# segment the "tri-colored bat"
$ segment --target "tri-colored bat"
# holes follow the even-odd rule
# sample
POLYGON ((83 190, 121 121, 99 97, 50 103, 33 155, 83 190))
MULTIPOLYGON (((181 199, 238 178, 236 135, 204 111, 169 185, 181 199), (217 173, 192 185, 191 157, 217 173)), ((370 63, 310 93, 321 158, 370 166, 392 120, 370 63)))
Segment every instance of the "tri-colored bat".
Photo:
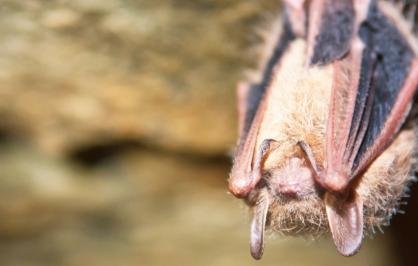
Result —
POLYGON ((243 198, 253 211, 253 220, 251 226, 251 255, 260 260, 264 246, 264 233, 267 228, 289 235, 308 234, 318 235, 330 231, 337 249, 342 255, 349 256, 357 253, 364 235, 387 224, 399 208, 399 204, 413 178, 411 172, 413 166, 416 143, 412 119, 408 119, 418 82, 418 41, 413 32, 413 23, 402 15, 414 16, 416 5, 409 1, 406 5, 387 1, 367 0, 288 0, 284 4, 281 29, 270 34, 268 46, 272 48, 260 71, 261 75, 238 86, 239 138, 235 157, 229 180, 229 189, 237 198, 243 198))

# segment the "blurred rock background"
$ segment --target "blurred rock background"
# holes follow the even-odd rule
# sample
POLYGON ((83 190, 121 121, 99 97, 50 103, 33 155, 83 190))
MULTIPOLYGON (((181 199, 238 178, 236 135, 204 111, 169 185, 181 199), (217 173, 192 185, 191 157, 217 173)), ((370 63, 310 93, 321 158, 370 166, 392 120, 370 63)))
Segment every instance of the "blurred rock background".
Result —
MULTIPOLYGON (((255 63, 255 54, 250 48, 260 41, 255 33, 257 26, 277 15, 278 1, 265 0, 104 0, 0 0, 0 265, 34 266, 71 265, 255 265, 248 252, 248 217, 245 207, 226 192, 226 180, 230 166, 229 154, 234 145, 236 136, 235 84, 242 76, 243 70, 255 63)), ((283 239, 273 236, 269 239, 265 257, 259 265, 401 265, 394 232, 390 232, 366 243, 358 256, 348 259, 340 257, 329 240, 315 241, 307 239, 283 239)))

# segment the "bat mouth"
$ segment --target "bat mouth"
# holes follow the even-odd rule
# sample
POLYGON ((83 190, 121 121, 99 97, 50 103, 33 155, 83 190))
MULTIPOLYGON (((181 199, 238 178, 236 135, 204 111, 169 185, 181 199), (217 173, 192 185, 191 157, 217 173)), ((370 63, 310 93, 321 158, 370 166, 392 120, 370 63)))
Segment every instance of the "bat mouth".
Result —
POLYGON ((317 186, 309 191, 297 192, 293 190, 285 190, 278 192, 277 187, 271 183, 269 177, 264 177, 255 190, 250 193, 247 199, 249 205, 252 209, 253 217, 251 228, 251 253, 256 260, 261 256, 264 250, 264 237, 265 231, 273 231, 283 235, 296 236, 303 235, 320 236, 329 231, 326 218, 325 206, 321 197, 325 192, 317 186))
POLYGON ((253 258, 257 260, 261 259, 264 252, 265 233, 270 230, 281 234, 294 236, 303 234, 320 235, 328 231, 325 212, 325 208, 318 194, 314 191, 302 196, 291 193, 277 193, 275 188, 270 185, 267 179, 262 179, 257 188, 250 193, 246 199, 248 205, 251 207, 253 216, 251 224, 250 235, 250 251, 253 258))
MULTIPOLYGON (((296 212, 298 208, 293 206, 298 206, 306 210, 310 208, 318 207, 318 205, 324 206, 322 202, 325 190, 316 183, 314 181, 309 169, 309 174, 305 173, 305 178, 298 178, 278 175, 282 170, 273 169, 264 172, 261 179, 254 189, 249 192, 244 199, 247 205, 254 210, 257 208, 260 202, 268 202, 267 213, 267 217, 266 221, 268 227, 270 224, 270 220, 274 224, 275 217, 277 212, 276 209, 284 210, 283 214, 287 214, 289 211, 296 212)), ((289 232, 287 226, 283 226, 283 230, 289 232)), ((302 171, 308 168, 300 168, 302 171)))
POLYGON ((316 197, 320 198, 324 194, 323 190, 318 185, 313 188, 307 189, 300 189, 300 184, 291 184, 279 185, 270 183, 266 185, 266 187, 273 199, 282 203, 286 203, 296 201, 301 201, 309 199, 316 197))

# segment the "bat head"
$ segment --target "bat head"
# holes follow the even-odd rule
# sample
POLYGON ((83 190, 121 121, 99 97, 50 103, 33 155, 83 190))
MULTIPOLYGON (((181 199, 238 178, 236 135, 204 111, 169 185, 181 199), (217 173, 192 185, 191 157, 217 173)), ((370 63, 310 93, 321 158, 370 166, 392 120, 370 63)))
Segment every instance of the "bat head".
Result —
POLYGON ((306 166, 303 163, 302 159, 296 157, 292 157, 284 167, 280 168, 272 169, 266 179, 267 186, 275 198, 301 199, 306 196, 315 193, 316 189, 311 170, 306 166))

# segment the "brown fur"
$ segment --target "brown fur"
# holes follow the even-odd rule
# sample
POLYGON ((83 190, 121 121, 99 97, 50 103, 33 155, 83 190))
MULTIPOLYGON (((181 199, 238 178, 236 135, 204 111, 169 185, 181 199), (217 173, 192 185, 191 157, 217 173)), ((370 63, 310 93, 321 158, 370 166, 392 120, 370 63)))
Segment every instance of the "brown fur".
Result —
MULTIPOLYGON (((380 155, 381 149, 366 157, 370 158, 357 173, 351 169, 367 127, 352 127, 352 122, 361 67, 372 67, 361 65, 365 43, 354 34, 348 53, 324 66, 313 66, 306 63, 310 57, 314 32, 307 36, 300 36, 288 44, 286 51, 275 65, 254 119, 246 138, 241 140, 240 149, 235 159, 229 182, 231 193, 244 200, 252 208, 254 217, 251 228, 251 252, 254 258, 259 259, 263 252, 264 227, 286 235, 301 235, 306 234, 317 236, 330 231, 338 250, 345 256, 353 255, 358 249, 364 235, 389 224, 391 218, 399 209, 401 200, 413 179, 410 174, 415 162, 414 153, 418 143, 411 125, 405 126, 396 136, 391 145, 380 155), (359 142, 350 139, 350 128, 354 128, 354 135, 360 138, 359 142), (354 154, 344 154, 350 148, 354 154), (341 164, 348 169, 345 173, 341 164), (324 170, 327 179, 324 181, 324 170)), ((402 33, 416 52, 418 41, 409 32, 407 25, 402 24, 395 8, 382 4, 385 14, 400 27, 402 33)), ((267 62, 280 31, 277 21, 273 28, 273 34, 266 38, 262 61, 267 62)), ((354 7, 357 13, 355 31, 366 16, 369 1, 354 0, 354 7)), ((405 106, 410 97, 400 96, 393 109, 398 116, 406 115, 408 110, 400 109, 396 112, 398 105, 405 106)), ((384 137, 384 143, 377 145, 383 149, 398 129, 385 129, 390 135, 384 137)), ((406 83, 409 93, 417 81, 413 78, 406 83)), ((252 75, 249 83, 261 81, 262 75, 252 75)), ((245 96, 250 87, 243 87, 238 95, 245 96)), ((359 102, 363 106, 370 106, 373 102, 359 102)), ((247 103, 240 98, 240 107, 247 103)), ((399 116, 393 124, 399 125, 399 116)), ((260 67, 260 73, 264 71, 264 67, 260 67)), ((313 1, 321 4, 323 0, 313 1)))
MULTIPOLYGON (((303 140, 307 141, 318 150, 322 149, 325 131, 326 117, 328 109, 328 105, 327 101, 330 97, 330 90, 332 82, 333 71, 332 67, 320 67, 306 68, 304 65, 305 59, 304 52, 307 44, 302 40, 297 40, 291 44, 287 53, 284 57, 280 66, 281 71, 277 72, 272 81, 271 86, 271 93, 269 96, 264 118, 260 128, 257 146, 259 146, 264 139, 275 139, 279 144, 279 148, 272 152, 268 157, 264 166, 266 170, 277 167, 281 167, 290 158, 296 154, 302 155, 296 145, 298 141, 303 140)), ((323 156, 319 152, 317 156, 323 156)))
MULTIPOLYGON (((264 139, 274 139, 278 141, 278 148, 270 153, 264 165, 264 178, 268 180, 271 173, 278 169, 285 167, 293 157, 299 158, 308 165, 300 149, 296 144, 299 140, 303 140, 311 145, 315 156, 319 164, 323 164, 325 148, 324 144, 327 118, 334 69, 330 66, 309 68, 305 66, 307 43, 302 40, 297 40, 291 44, 280 65, 280 71, 276 71, 271 83, 271 89, 264 118, 260 130, 256 147, 259 147, 264 139)), ((369 232, 374 232, 374 228, 388 225, 391 217, 399 210, 399 203, 407 188, 413 179, 410 174, 414 159, 412 155, 417 145, 413 129, 406 129, 401 132, 393 143, 370 167, 361 180, 357 190, 364 202, 365 228, 369 232)), ((321 193, 313 193, 296 200, 294 199, 275 197, 269 209, 268 224, 271 229, 280 233, 293 235, 308 234, 319 235, 330 230, 321 193)), ((257 193, 252 193, 248 202, 255 202, 251 197, 257 197, 257 193)))

